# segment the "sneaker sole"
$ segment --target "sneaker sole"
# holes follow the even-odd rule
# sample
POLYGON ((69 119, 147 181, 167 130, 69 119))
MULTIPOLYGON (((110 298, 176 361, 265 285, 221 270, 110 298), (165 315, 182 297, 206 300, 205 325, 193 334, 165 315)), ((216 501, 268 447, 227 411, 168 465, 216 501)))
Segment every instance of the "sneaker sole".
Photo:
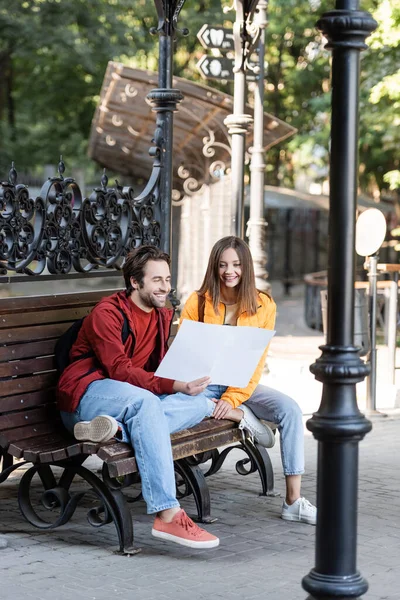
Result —
POLYGON ((220 542, 218 538, 214 540, 206 541, 195 542, 184 538, 163 532, 157 530, 153 528, 152 531, 152 536, 159 539, 166 541, 170 541, 178 544, 184 546, 197 549, 208 549, 218 547, 220 542))
POLYGON ((104 416, 99 416, 90 421, 83 421, 76 424, 74 428, 74 436, 79 441, 103 442, 108 441, 114 437, 118 429, 117 423, 109 418, 104 416))
POLYGON ((282 513, 281 518, 286 521, 297 522, 313 525, 315 526, 316 525, 316 521, 306 518, 302 518, 298 517, 300 516, 288 514, 290 515, 283 515, 282 513))

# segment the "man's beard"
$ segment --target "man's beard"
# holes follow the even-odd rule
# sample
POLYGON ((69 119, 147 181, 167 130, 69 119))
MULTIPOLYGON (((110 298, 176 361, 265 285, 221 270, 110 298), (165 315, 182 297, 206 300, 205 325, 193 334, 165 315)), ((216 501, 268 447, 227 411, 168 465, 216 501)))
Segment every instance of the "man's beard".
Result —
POLYGON ((143 304, 149 308, 158 308, 165 307, 166 301, 161 301, 163 300, 159 299, 152 294, 147 292, 145 292, 139 288, 139 295, 141 300, 143 304))

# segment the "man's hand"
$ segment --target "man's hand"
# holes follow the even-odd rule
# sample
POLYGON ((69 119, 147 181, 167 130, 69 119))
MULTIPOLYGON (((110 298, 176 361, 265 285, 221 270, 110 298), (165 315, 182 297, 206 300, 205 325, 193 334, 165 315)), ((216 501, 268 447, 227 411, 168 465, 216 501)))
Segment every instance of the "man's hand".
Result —
POLYGON ((191 396, 195 396, 203 392, 206 387, 211 383, 211 377, 204 377, 199 379, 198 379, 188 383, 177 381, 174 382, 173 386, 173 390, 175 393, 179 392, 184 393, 191 396))
POLYGON ((221 400, 214 400, 216 399, 212 400, 216 403, 216 406, 213 413, 213 418, 218 419, 226 419, 229 412, 233 409, 232 405, 228 402, 224 400, 220 399, 221 400))

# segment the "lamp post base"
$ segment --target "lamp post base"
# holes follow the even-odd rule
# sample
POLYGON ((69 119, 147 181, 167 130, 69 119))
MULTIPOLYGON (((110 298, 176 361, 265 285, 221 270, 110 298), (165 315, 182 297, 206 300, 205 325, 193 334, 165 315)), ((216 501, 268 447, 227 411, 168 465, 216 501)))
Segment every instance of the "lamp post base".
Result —
POLYGON ((368 582, 357 572, 348 576, 337 576, 320 573, 313 569, 308 575, 304 577, 302 583, 303 587, 310 595, 307 600, 313 600, 316 598, 326 600, 331 599, 339 600, 342 598, 352 598, 356 599, 367 592, 368 588, 368 582))

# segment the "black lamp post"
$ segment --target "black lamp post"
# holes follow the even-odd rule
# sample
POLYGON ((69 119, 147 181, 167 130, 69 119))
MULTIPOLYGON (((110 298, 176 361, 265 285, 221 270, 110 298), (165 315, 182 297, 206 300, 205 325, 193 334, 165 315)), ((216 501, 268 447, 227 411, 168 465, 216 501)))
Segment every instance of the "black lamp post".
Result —
MULTIPOLYGON (((158 16, 158 26, 150 31, 159 34, 159 88, 152 90, 147 96, 154 110, 157 114, 156 131, 154 138, 156 146, 153 152, 160 160, 160 170, 155 173, 159 195, 162 227, 161 232, 161 246, 165 252, 171 253, 171 203, 173 159, 173 114, 183 97, 182 93, 172 87, 173 71, 173 46, 178 16, 186 0, 154 0, 158 16)), ((148 186, 152 186, 154 182, 151 176, 148 186)), ((148 193, 147 188, 141 196, 146 197, 148 193)), ((189 32, 184 29, 181 34, 185 35, 189 32)), ((158 163, 154 166, 158 168, 158 163)))
POLYGON ((327 344, 321 347, 322 355, 311 367, 312 374, 324 384, 321 405, 306 425, 318 441, 317 503, 318 507, 315 566, 303 580, 303 586, 313 599, 339 598, 344 599, 358 597, 366 592, 368 585, 356 568, 358 460, 358 444, 371 429, 371 424, 358 410, 356 398, 356 384, 364 379, 370 369, 359 359, 358 349, 353 344, 354 270, 355 260, 355 221, 357 180, 359 52, 366 48, 365 39, 376 28, 376 23, 368 13, 360 11, 358 0, 337 0, 335 9, 325 13, 316 25, 328 39, 328 46, 332 51, 332 103, 328 291, 328 325, 327 344))

